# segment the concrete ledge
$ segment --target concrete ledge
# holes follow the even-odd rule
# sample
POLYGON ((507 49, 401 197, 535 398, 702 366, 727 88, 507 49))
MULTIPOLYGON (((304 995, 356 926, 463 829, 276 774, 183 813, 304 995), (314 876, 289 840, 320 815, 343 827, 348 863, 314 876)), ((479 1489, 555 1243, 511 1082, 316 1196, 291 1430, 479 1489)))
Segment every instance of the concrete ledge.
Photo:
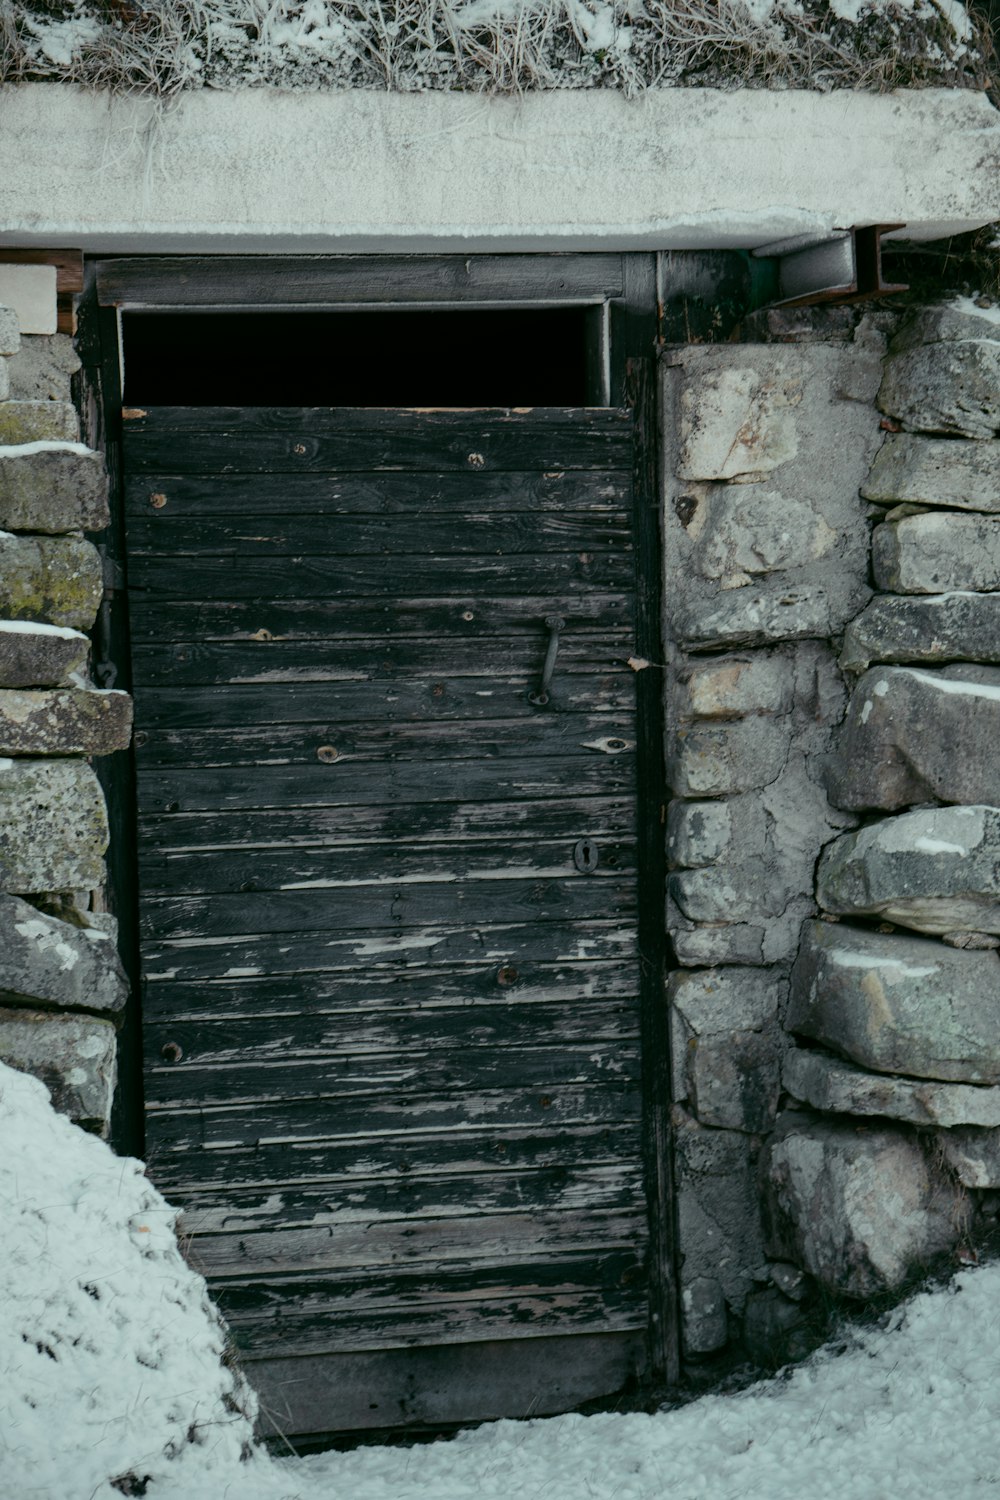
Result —
POLYGON ((0 89, 0 125, 5 145, 0 198, 0 244, 69 244, 89 250, 313 251, 750 248, 784 237, 854 224, 905 222, 909 238, 931 239, 1000 218, 1000 114, 975 91, 915 90, 880 96, 853 92, 663 89, 630 101, 611 91, 538 93, 516 100, 441 93, 198 91, 158 119, 149 102, 115 99, 53 82, 0 89))

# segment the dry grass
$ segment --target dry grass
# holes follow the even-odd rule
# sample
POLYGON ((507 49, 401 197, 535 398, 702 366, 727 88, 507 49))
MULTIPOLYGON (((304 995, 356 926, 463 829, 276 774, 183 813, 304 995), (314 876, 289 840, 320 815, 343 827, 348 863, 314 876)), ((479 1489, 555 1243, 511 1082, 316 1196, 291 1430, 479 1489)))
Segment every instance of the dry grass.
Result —
POLYGON ((965 46, 935 0, 920 0, 911 12, 886 0, 853 23, 838 20, 825 0, 775 8, 766 18, 742 0, 457 0, 0 0, 0 81, 47 77, 120 92, 168 98, 187 88, 269 85, 288 88, 444 89, 498 93, 560 88, 611 87, 630 94, 662 85, 887 89, 931 83, 985 87, 989 41, 983 29, 975 46, 965 46))

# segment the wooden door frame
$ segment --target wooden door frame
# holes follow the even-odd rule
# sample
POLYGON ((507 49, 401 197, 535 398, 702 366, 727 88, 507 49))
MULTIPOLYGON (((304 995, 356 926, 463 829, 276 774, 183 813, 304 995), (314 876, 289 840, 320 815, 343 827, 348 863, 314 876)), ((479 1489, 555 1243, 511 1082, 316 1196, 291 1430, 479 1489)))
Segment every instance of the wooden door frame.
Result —
MULTIPOLYGON (((659 444, 655 360, 659 329, 656 253, 597 253, 491 255, 201 256, 123 256, 87 258, 79 313, 80 391, 85 441, 106 451, 111 481, 112 523, 99 539, 106 559, 106 596, 94 642, 100 684, 131 688, 130 647, 125 579, 127 565, 121 497, 122 311, 436 310, 583 306, 592 308, 587 399, 594 405, 631 405, 637 432, 635 476, 638 656, 663 661, 659 444)), ((650 1375, 654 1391, 672 1387, 679 1377, 679 1307, 670 1115, 670 1041, 664 987, 667 953, 664 911, 666 791, 661 673, 648 671, 637 674, 640 909, 639 922, 645 1168, 650 1219, 650 1375)), ((120 947, 133 986, 122 1050, 113 1137, 119 1150, 143 1153, 134 763, 130 750, 98 762, 110 812, 109 895, 120 924, 120 947)))

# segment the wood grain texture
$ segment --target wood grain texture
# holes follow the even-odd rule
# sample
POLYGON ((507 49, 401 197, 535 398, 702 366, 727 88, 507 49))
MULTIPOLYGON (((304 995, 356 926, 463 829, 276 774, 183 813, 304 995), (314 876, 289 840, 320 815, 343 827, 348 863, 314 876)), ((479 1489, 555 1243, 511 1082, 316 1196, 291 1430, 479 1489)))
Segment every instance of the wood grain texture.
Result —
POLYGON ((133 603, 147 1131, 153 1175, 183 1204, 191 1256, 223 1295, 239 1341, 251 1355, 356 1354, 527 1341, 607 1338, 643 1327, 648 1314, 636 838, 636 697, 630 419, 620 411, 411 412, 156 408, 125 423, 130 592, 133 603), (564 618, 548 703, 535 705, 554 612, 564 618), (597 868, 584 873, 573 855, 580 840, 598 848, 597 868))
POLYGON ((100 304, 134 307, 224 307, 257 309, 280 307, 498 303, 549 299, 599 302, 623 291, 623 257, 618 253, 588 253, 438 256, 431 255, 293 256, 288 255, 181 257, 111 257, 97 262, 97 287, 100 304))

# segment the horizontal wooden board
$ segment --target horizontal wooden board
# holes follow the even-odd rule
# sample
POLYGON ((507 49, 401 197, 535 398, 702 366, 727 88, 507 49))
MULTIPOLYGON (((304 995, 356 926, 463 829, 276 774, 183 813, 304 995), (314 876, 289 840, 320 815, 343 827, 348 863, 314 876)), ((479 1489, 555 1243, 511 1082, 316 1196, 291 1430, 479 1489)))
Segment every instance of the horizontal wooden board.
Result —
MULTIPOLYGON (((349 1297, 306 1297, 300 1314, 296 1299, 283 1314, 257 1313, 235 1302, 223 1282, 221 1298, 213 1287, 237 1348, 249 1347, 258 1358, 269 1353, 285 1354, 293 1350, 300 1355, 405 1348, 433 1343, 438 1347, 498 1340, 516 1329, 521 1338, 568 1334, 577 1327, 589 1333, 643 1329, 649 1313, 643 1286, 609 1289, 586 1285, 566 1290, 517 1281, 517 1285, 495 1295, 429 1296, 393 1303, 386 1298, 374 1306, 365 1306, 352 1288, 349 1297)), ((599 1265, 619 1264, 625 1259, 621 1251, 604 1256, 599 1265)), ((640 1275, 633 1262, 622 1274, 640 1275)))
POLYGON ((623 548, 597 550, 581 545, 576 550, 546 555, 516 553, 516 565, 503 553, 463 556, 459 565, 452 556, 386 554, 378 556, 344 557, 311 549, 287 567, 277 569, 269 557, 179 556, 165 566, 161 556, 137 555, 129 564, 129 588, 167 599, 255 600, 365 597, 390 602, 398 595, 455 596, 458 572, 473 597, 480 592, 491 594, 568 596, 567 610, 571 612, 573 595, 587 590, 628 592, 634 585, 634 556, 623 548))
POLYGON ((317 724, 244 724, 228 727, 178 728, 170 725, 138 731, 137 762, 142 770, 170 766, 249 766, 267 764, 297 765, 330 762, 343 756, 375 763, 401 757, 447 759, 492 759, 513 754, 564 756, 588 748, 595 754, 624 754, 634 751, 636 741, 634 714, 590 714, 562 712, 478 720, 472 732, 458 733, 449 724, 390 720, 351 724, 330 715, 317 724))
POLYGON ((628 503, 632 481, 629 469, 504 472, 474 470, 467 473, 402 472, 306 474, 175 474, 168 469, 165 473, 126 477, 125 508, 130 534, 139 517, 155 523, 199 518, 310 515, 318 521, 337 516, 414 516, 447 514, 459 519, 470 512, 535 513, 567 509, 594 514, 619 511, 628 503))
POLYGON ((540 421, 537 412, 420 412, 416 423, 409 411, 330 408, 188 408, 151 408, 145 417, 126 421, 123 437, 126 466, 134 475, 329 472, 395 470, 442 472, 599 470, 629 466, 633 435, 627 415, 616 411, 553 411, 540 421))
POLYGON ((146 1020, 143 1029, 144 1050, 150 1066, 162 1069, 164 1056, 178 1055, 177 1070, 202 1067, 311 1062, 327 1058, 346 1058, 356 1061, 366 1057, 440 1053, 450 1056, 459 1049, 575 1046, 592 1042, 611 1053, 619 1042, 634 1042, 639 1035, 638 1004, 575 999, 569 1003, 504 1006, 406 1008, 360 1016, 339 1010, 323 1013, 313 1008, 307 1001, 301 1012, 272 1016, 146 1020))
POLYGON ((582 1215, 566 1215, 555 1212, 478 1215, 432 1220, 418 1219, 380 1223, 377 1234, 371 1234, 365 1225, 320 1226, 198 1237, 189 1250, 190 1262, 205 1275, 237 1276, 263 1271, 336 1270, 357 1267, 395 1267, 460 1261, 497 1268, 600 1247, 605 1252, 615 1247, 627 1247, 646 1238, 645 1212, 611 1211, 582 1215))
POLYGON ((196 1206, 205 1201, 224 1203, 241 1189, 267 1194, 272 1186, 283 1190, 294 1185, 333 1186, 373 1180, 384 1183, 401 1178, 406 1181, 487 1173, 496 1176, 552 1169, 634 1166, 640 1158, 637 1120, 592 1125, 505 1127, 480 1130, 474 1126, 434 1134, 402 1126, 398 1132, 315 1142, 308 1140, 157 1151, 154 1164, 157 1183, 168 1198, 183 1188, 187 1204, 196 1206))
POLYGON ((479 1176, 451 1175, 399 1175, 389 1180, 355 1179, 340 1184, 280 1186, 266 1192, 250 1189, 188 1191, 180 1226, 181 1235, 254 1233, 305 1227, 328 1227, 333 1235, 348 1225, 366 1226, 376 1238, 383 1224, 391 1226, 402 1217, 417 1220, 468 1217, 470 1204, 485 1215, 534 1211, 575 1215, 641 1209, 644 1201, 640 1166, 620 1163, 608 1166, 560 1165, 528 1171, 490 1173, 479 1176))
POLYGON ((524 634, 537 635, 540 621, 553 612, 573 621, 574 630, 601 631, 618 628, 630 620, 631 592, 606 593, 591 587, 566 596, 551 592, 515 597, 460 592, 464 579, 456 579, 448 597, 417 597, 402 592, 390 598, 334 597, 299 600, 271 598, 265 587, 260 598, 174 601, 133 591, 130 598, 130 631, 134 642, 295 639, 352 639, 378 637, 390 627, 394 640, 412 636, 472 640, 485 635, 509 639, 524 634))
POLYGON ((212 255, 195 260, 188 256, 112 257, 97 261, 97 289, 99 304, 138 308, 265 308, 458 304, 516 304, 531 301, 599 302, 622 293, 624 285, 623 257, 620 253, 568 252, 560 254, 319 256, 267 255, 212 255))
POLYGON ((587 1402, 611 1399, 643 1377, 648 1367, 647 1337, 642 1331, 515 1339, 505 1338, 477 1343, 313 1356, 297 1354, 292 1339, 284 1355, 246 1361, 247 1372, 261 1399, 261 1430, 285 1443, 299 1433, 370 1430, 396 1426, 437 1432, 442 1426, 507 1417, 526 1419, 572 1410, 587 1402))
POLYGON ((467 802, 486 797, 522 802, 554 798, 571 783, 579 796, 620 796, 636 784, 632 757, 583 753, 560 761, 552 757, 498 759, 486 761, 388 762, 374 776, 370 764, 345 757, 328 764, 316 761, 303 766, 259 765, 249 776, 243 768, 201 768, 167 767, 160 770, 141 770, 137 779, 138 805, 142 812, 214 811, 312 806, 346 806, 467 802))
POLYGON ((284 934, 250 934, 212 938, 177 938, 147 943, 144 950, 144 976, 150 983, 158 979, 203 979, 388 966, 400 971, 410 964, 482 962, 488 964, 520 966, 524 961, 544 958, 551 962, 621 960, 637 956, 637 939, 634 922, 595 920, 545 924, 544 942, 534 922, 507 924, 481 923, 469 929, 436 924, 399 933, 389 932, 373 935, 369 928, 331 936, 327 931, 299 932, 292 943, 284 934))
POLYGON ((289 567, 300 557, 319 548, 342 557, 395 555, 445 557, 479 556, 485 553, 510 557, 574 549, 598 552, 631 550, 630 529, 625 511, 597 517, 569 512, 527 512, 514 515, 470 512, 458 518, 447 516, 335 517, 321 523, 311 516, 247 517, 220 520, 202 519, 133 519, 128 528, 129 558, 166 557, 171 565, 181 557, 255 558, 290 559, 289 567))
POLYGON ((243 1103, 263 1104, 310 1098, 342 1098, 391 1091, 397 1098, 446 1091, 474 1096, 488 1090, 591 1084, 604 1080, 639 1082, 639 1047, 634 1037, 569 1045, 562 1042, 535 1046, 464 1046, 459 1036, 450 1049, 347 1053, 332 1051, 265 1061, 241 1058, 229 1063, 191 1061, 151 1064, 146 1069, 146 1107, 158 1101, 175 1108, 243 1103))
POLYGON ((362 844, 429 841, 490 842, 498 837, 503 846, 545 838, 618 837, 634 832, 635 806, 630 796, 555 797, 545 802, 431 803, 381 807, 319 807, 166 814, 148 813, 140 818, 141 844, 144 859, 196 850, 311 847, 335 848, 362 844))
MULTIPOLYGON (((540 619, 534 633, 509 642, 481 638, 471 641, 396 639, 390 635, 362 640, 191 642, 134 646, 134 676, 144 695, 160 686, 251 684, 265 685, 308 681, 337 683, 393 681, 398 678, 434 680, 457 667, 463 678, 512 679, 540 678, 550 634, 540 619)), ((628 676, 627 658, 635 651, 633 632, 619 629, 595 636, 578 634, 570 627, 561 632, 554 680, 568 674, 601 676, 619 671, 628 676)), ((260 716, 266 722, 268 698, 260 694, 260 716)))
POLYGON ((257 684, 230 686, 223 697, 215 687, 145 689, 141 682, 136 685, 136 721, 139 732, 155 731, 164 726, 179 728, 220 727, 220 715, 231 728, 251 722, 288 724, 320 721, 335 714, 344 724, 378 720, 470 724, 467 733, 477 733, 472 721, 505 716, 531 718, 541 723, 564 712, 615 715, 634 710, 636 689, 630 674, 619 671, 602 677, 579 674, 554 675, 549 705, 533 706, 528 697, 539 690, 540 676, 538 669, 522 678, 496 679, 488 685, 481 679, 440 674, 436 679, 363 682, 273 684, 265 701, 257 684))
MULTIPOLYGON (((294 848, 272 851, 244 850, 146 855, 141 864, 142 888, 147 897, 179 893, 262 892, 313 888, 326 890, 419 882, 479 882, 483 880, 539 880, 580 877, 574 858, 575 841, 565 839, 492 848, 481 845, 405 843, 336 850, 306 851, 294 848)), ((602 880, 635 875, 635 841, 620 838, 591 843, 599 863, 587 879, 602 880)))
MULTIPOLYGON (((635 879, 624 875, 598 880, 576 871, 573 879, 528 879, 392 883, 273 891, 163 895, 145 892, 140 909, 140 933, 157 942, 180 938, 198 939, 253 934, 343 933, 364 930, 373 935, 403 935, 415 928, 422 930, 432 923, 449 923, 470 928, 485 920, 547 924, 586 921, 597 917, 629 919, 636 912, 637 888, 635 879)), ((539 932, 539 946, 545 944, 545 935, 539 932)))
POLYGON ((361 1096, 290 1099, 274 1104, 184 1107, 151 1103, 146 1112, 147 1151, 155 1173, 162 1154, 200 1150, 227 1151, 247 1148, 340 1141, 364 1142, 378 1135, 397 1137, 404 1132, 413 1132, 415 1140, 430 1131, 462 1133, 514 1127, 557 1133, 570 1126, 602 1127, 640 1120, 642 1096, 633 1081, 606 1077, 598 1084, 486 1089, 475 1096, 443 1092, 402 1097, 389 1093, 361 1096))

